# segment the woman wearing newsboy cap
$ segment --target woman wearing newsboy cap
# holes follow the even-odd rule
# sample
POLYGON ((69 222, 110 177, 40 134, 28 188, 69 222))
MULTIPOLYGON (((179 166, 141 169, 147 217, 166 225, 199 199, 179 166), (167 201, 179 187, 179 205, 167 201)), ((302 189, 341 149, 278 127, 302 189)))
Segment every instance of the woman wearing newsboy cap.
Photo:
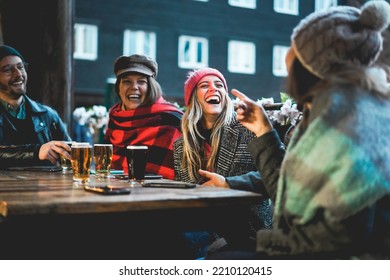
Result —
POLYGON ((156 78, 158 71, 158 64, 152 59, 143 55, 134 54, 130 56, 121 56, 117 58, 114 64, 114 72, 117 78, 115 86, 115 90, 121 100, 110 109, 108 128, 105 135, 105 142, 113 144, 114 150, 112 168, 122 170, 128 173, 128 168, 126 160, 126 147, 129 145, 144 145, 148 146, 148 151, 146 169, 146 173, 159 174, 168 179, 174 179, 173 158, 173 142, 181 135, 180 130, 180 124, 182 113, 176 106, 163 99, 163 92, 156 78))

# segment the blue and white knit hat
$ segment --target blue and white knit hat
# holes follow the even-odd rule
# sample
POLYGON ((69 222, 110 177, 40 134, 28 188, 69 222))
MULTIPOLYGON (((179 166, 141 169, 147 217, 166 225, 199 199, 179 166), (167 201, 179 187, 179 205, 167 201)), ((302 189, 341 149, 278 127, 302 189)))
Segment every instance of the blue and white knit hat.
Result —
POLYGON ((292 42, 292 47, 297 57, 307 70, 320 78, 324 77, 332 71, 350 65, 370 66, 377 59, 382 49, 383 40, 380 33, 390 24, 390 5, 386 1, 380 0, 368 1, 361 9, 347 6, 341 6, 333 7, 323 11, 312 13, 302 20, 293 31, 291 38, 292 42))

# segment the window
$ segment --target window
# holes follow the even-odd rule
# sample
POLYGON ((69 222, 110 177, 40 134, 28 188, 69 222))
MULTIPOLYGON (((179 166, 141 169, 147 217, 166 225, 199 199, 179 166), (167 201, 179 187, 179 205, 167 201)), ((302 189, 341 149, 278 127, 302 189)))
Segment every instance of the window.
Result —
POLYGON ((76 23, 74 27, 74 40, 75 38, 74 46, 74 53, 73 55, 75 59, 96 60, 97 58, 98 33, 98 27, 94 25, 86 24, 80 24, 76 23))
POLYGON ((256 49, 255 44, 251 42, 235 41, 230 41, 228 44, 228 70, 233 73, 255 74, 256 49))
POLYGON ((315 11, 317 11, 321 10, 326 9, 332 6, 337 6, 337 0, 316 0, 315 3, 315 11))
POLYGON ((298 15, 299 13, 299 0, 274 0, 274 8, 275 12, 293 15, 298 15))
POLYGON ((286 56, 289 49, 289 46, 285 46, 275 45, 273 48, 273 75, 279 77, 283 77, 287 76, 287 71, 285 61, 286 56))
POLYGON ((199 68, 208 66, 208 39, 200 37, 186 36, 184 35, 179 37, 178 56, 178 64, 180 68, 199 68))
POLYGON ((239 7, 245 8, 256 9, 257 4, 257 0, 229 0, 229 5, 239 7))
POLYGON ((126 30, 124 31, 123 54, 125 55, 140 54, 148 56, 156 60, 156 34, 153 32, 148 32, 140 30, 126 30))

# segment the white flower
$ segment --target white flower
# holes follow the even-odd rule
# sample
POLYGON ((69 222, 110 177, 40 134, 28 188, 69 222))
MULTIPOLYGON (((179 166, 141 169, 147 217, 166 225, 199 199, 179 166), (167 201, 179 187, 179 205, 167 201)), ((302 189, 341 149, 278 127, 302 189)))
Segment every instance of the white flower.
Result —
POLYGON ((260 105, 273 104, 276 102, 274 102, 274 98, 270 97, 272 98, 263 98, 259 100, 257 100, 257 103, 262 104, 260 105))
POLYGON ((76 108, 73 113, 73 118, 81 125, 85 125, 87 118, 87 113, 85 107, 78 107, 80 108, 76 108))
POLYGON ((177 107, 177 108, 183 112, 185 112, 186 107, 185 106, 181 107, 176 101, 172 103, 173 105, 177 107))
MULTIPOLYGON (((280 110, 272 110, 266 111, 270 120, 278 123, 281 125, 291 125, 289 124, 295 125, 301 115, 301 113, 297 108, 297 104, 294 103, 292 99, 288 97, 289 96, 284 93, 280 93, 282 102, 283 104, 280 110)), ((273 104, 275 99, 271 98, 263 98, 257 101, 257 102, 263 105, 266 104, 273 104)))
POLYGON ((74 120, 78 122, 79 124, 83 126, 83 125, 87 126, 90 131, 91 134, 94 134, 96 130, 103 129, 103 132, 104 131, 107 125, 108 121, 109 118, 107 109, 105 106, 95 105, 91 108, 87 108, 83 107, 76 108, 73 112, 73 116, 74 120))
MULTIPOLYGON (((297 108, 297 104, 294 103, 292 99, 288 97, 285 93, 281 93, 282 107, 281 105, 280 110, 266 110, 269 119, 278 123, 281 125, 288 125, 293 124, 294 126, 301 115, 301 112, 297 108)), ((263 105, 268 105, 275 104, 274 98, 262 98, 257 100, 256 103, 263 105)), ((233 102, 236 109, 240 101, 237 97, 233 102)), ((281 103, 276 103, 279 104, 281 103)))

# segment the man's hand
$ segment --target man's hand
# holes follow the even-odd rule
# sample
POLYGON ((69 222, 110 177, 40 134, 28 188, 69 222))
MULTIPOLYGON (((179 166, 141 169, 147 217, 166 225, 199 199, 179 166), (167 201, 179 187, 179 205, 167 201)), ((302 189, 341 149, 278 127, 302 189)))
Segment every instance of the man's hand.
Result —
POLYGON ((224 177, 216 173, 210 172, 203 170, 200 169, 199 172, 200 175, 208 179, 210 179, 201 185, 206 186, 213 186, 225 188, 229 188, 229 186, 226 181, 224 177))
POLYGON ((65 142, 61 141, 51 141, 42 145, 39 151, 39 159, 42 160, 49 160, 52 164, 56 164, 59 158, 60 154, 64 156, 66 158, 70 160, 71 160, 71 157, 69 153, 70 153, 71 149, 65 142))
POLYGON ((270 132, 273 128, 271 123, 262 105, 259 104, 247 97, 246 95, 235 89, 230 92, 240 100, 237 111, 237 119, 247 128, 251 131, 258 137, 266 133, 270 132))

